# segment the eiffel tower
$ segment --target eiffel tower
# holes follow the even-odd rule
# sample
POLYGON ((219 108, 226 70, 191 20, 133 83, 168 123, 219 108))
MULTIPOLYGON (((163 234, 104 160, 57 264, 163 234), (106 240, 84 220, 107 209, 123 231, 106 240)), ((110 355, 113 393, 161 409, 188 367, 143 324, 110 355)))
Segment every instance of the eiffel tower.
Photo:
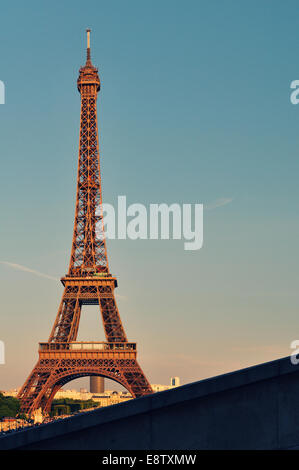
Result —
POLYGON ((68 274, 61 279, 64 290, 56 319, 48 341, 44 343, 39 343, 39 359, 18 395, 21 405, 21 411, 31 416, 37 409, 41 409, 44 415, 49 413, 52 401, 57 391, 66 383, 77 378, 87 376, 99 376, 111 379, 124 386, 134 398, 152 393, 151 387, 136 359, 137 354, 136 343, 128 342, 115 300, 114 291, 118 281, 110 273, 107 256, 103 216, 98 134, 97 115, 97 95, 100 89, 100 81, 97 68, 91 63, 90 44, 90 30, 87 30, 87 58, 85 66, 80 68, 77 83, 78 90, 81 96, 80 134, 76 205, 72 247, 68 274), (78 331, 82 305, 99 305, 102 316, 106 342, 76 342, 78 331))

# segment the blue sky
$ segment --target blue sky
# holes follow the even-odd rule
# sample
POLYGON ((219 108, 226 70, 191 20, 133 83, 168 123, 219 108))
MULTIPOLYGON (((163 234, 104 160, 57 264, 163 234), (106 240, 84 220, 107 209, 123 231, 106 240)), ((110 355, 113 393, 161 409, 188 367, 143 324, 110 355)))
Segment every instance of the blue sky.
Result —
MULTIPOLYGON (((78 69, 85 61, 85 28, 92 28, 92 60, 99 69, 102 85, 99 97, 99 119, 104 201, 114 203, 118 195, 126 195, 129 203, 205 203, 212 207, 204 212, 204 247, 196 252, 184 252, 182 241, 108 241, 108 252, 111 270, 118 278, 119 308, 129 338, 138 342, 139 360, 152 383, 166 383, 173 374, 187 382, 286 355, 299 327, 298 304, 298 190, 299 107, 290 103, 290 82, 299 78, 299 22, 297 1, 259 1, 138 1, 40 2, 30 1, 3 5, 0 20, 0 79, 6 84, 6 104, 0 106, 0 140, 1 174, 0 197, 1 224, 0 260, 28 267, 57 279, 67 271, 72 237, 79 126, 80 98, 76 88, 78 69), (217 206, 223 199, 229 203, 217 206)), ((0 268, 1 292, 0 337, 6 344, 6 366, 0 365, 0 388, 20 386, 37 360, 37 342, 47 340, 55 317, 62 292, 59 282, 1 263, 0 268)), ((99 322, 95 311, 87 311, 82 323, 81 339, 92 339, 99 322)))

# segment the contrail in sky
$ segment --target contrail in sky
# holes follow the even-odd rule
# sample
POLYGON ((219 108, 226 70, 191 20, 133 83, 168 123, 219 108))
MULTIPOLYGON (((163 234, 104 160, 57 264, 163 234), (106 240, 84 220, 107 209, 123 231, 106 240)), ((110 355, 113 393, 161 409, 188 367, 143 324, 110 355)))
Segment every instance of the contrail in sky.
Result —
MULTIPOLYGON (((0 261, 0 264, 2 264, 10 267, 16 270, 27 272, 33 274, 37 276, 56 281, 59 281, 59 279, 49 275, 40 272, 22 265, 17 264, 6 261, 0 261)), ((127 300, 127 297, 116 293, 116 297, 123 300, 127 300)))
POLYGON ((59 281, 59 279, 54 277, 40 272, 22 265, 17 264, 6 261, 0 261, 0 263, 10 267, 16 270, 27 272, 31 273, 39 277, 41 277, 49 279, 56 281, 59 281))
POLYGON ((219 207, 226 205, 232 202, 234 200, 231 198, 219 198, 213 202, 206 204, 203 205, 205 210, 212 210, 219 207))

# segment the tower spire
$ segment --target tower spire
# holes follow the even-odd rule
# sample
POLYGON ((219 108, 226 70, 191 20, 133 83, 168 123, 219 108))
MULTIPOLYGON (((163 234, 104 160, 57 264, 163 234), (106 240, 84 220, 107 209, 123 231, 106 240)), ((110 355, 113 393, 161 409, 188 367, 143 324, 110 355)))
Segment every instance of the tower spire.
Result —
POLYGON ((91 30, 89 29, 86 30, 87 36, 87 58, 86 65, 91 65, 91 61, 90 48, 90 34, 91 30))

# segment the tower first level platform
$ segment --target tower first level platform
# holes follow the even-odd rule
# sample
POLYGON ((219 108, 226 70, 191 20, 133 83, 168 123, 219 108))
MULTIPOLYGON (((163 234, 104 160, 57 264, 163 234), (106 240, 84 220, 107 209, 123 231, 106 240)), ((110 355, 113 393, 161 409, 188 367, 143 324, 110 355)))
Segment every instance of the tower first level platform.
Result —
POLYGON ((63 343, 39 343, 39 360, 25 384, 20 394, 22 406, 22 411, 30 415, 40 407, 45 415, 50 412, 52 400, 59 389, 69 381, 86 376, 101 376, 115 381, 124 386, 134 397, 139 397, 151 392, 151 388, 136 359, 136 343, 78 342, 63 343))

